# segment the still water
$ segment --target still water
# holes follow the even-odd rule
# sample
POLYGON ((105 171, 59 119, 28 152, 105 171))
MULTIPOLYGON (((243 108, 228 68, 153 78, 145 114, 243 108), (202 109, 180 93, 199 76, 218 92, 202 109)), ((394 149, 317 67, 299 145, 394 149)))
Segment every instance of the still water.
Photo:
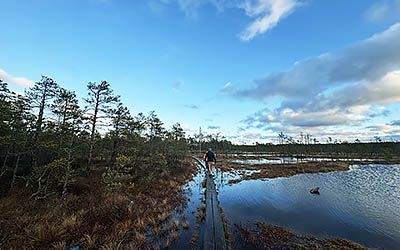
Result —
MULTIPOLYGON (((291 177, 261 180, 247 180, 231 186, 225 184, 231 177, 225 174, 217 175, 216 180, 219 191, 220 205, 231 225, 238 224, 252 225, 256 222, 263 222, 282 226, 301 234, 310 234, 321 237, 335 237, 348 239, 362 244, 369 247, 381 249, 400 249, 400 165, 366 165, 362 166, 353 166, 350 171, 315 174, 302 174, 291 177), (320 195, 313 195, 308 192, 312 186, 320 186, 320 195)), ((233 245, 234 249, 247 248, 241 241, 233 225, 233 245)))

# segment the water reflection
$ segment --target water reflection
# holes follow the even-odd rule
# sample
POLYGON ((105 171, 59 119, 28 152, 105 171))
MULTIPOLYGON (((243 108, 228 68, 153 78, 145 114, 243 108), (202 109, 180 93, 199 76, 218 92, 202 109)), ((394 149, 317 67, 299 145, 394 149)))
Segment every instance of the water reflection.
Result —
MULTIPOLYGON (((248 180, 232 186, 224 185, 233 176, 222 173, 218 177, 219 197, 221 204, 230 223, 241 223, 250 224, 261 221, 286 227, 297 232, 322 236, 346 238, 360 243, 370 247, 389 249, 398 249, 400 242, 400 165, 367 165, 367 166, 354 166, 351 171, 317 174, 304 174, 291 177, 264 180, 248 180), (320 186, 321 196, 312 195, 308 192, 312 186, 320 186)), ((237 242, 233 244, 239 248, 242 245, 237 242)))
POLYGON ((202 249, 202 241, 197 239, 202 239, 202 235, 204 230, 201 225, 197 223, 197 211, 204 201, 204 189, 201 184, 205 177, 205 173, 203 171, 199 171, 199 172, 183 189, 184 194, 187 198, 187 205, 184 210, 182 214, 174 214, 177 218, 184 216, 189 223, 189 228, 185 229, 181 227, 179 231, 179 237, 177 241, 173 242, 169 249, 202 249))
MULTIPOLYGON (((239 159, 231 161, 234 163, 249 165, 266 164, 294 164, 306 162, 326 162, 330 161, 337 162, 337 161, 342 162, 373 162, 378 160, 380 159, 372 159, 350 158, 334 158, 312 157, 306 157, 302 158, 294 157, 290 157, 284 156, 286 157, 261 158, 253 159, 239 159)), ((257 156, 261 157, 264 155, 259 155, 257 156)))

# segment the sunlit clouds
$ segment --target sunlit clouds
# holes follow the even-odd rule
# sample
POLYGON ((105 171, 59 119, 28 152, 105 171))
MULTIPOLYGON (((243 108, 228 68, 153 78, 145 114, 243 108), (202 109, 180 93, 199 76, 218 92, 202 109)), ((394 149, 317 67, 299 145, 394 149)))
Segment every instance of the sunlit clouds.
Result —
POLYGON ((24 77, 18 76, 14 76, 6 72, 5 70, 1 69, 0 70, 0 79, 10 84, 14 84, 20 87, 28 87, 32 86, 33 82, 33 81, 28 79, 24 77))
POLYGON ((265 33, 272 29, 283 19, 289 15, 299 6, 301 1, 297 0, 204 0, 200 1, 186 0, 160 0, 154 7, 155 3, 154 1, 149 2, 149 7, 158 13, 162 7, 162 4, 169 4, 176 3, 188 18, 198 18, 198 9, 206 5, 212 5, 219 11, 223 11, 230 8, 236 8, 242 10, 245 15, 250 19, 250 22, 244 30, 240 32, 238 36, 240 40, 245 41, 251 40, 257 36, 265 33))

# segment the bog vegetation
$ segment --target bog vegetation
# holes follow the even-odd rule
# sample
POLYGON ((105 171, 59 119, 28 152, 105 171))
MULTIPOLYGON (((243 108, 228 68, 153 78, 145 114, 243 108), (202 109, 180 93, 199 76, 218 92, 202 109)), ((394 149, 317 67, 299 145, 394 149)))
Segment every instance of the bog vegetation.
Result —
MULTIPOLYGON (((158 227, 171 216, 172 211, 183 204, 179 189, 191 176, 194 170, 190 163, 185 162, 188 154, 188 146, 184 131, 178 123, 167 130, 155 112, 132 114, 113 91, 107 81, 87 83, 87 96, 81 102, 73 91, 63 88, 53 79, 44 76, 23 94, 14 93, 8 87, 7 83, 0 80, 0 186, 1 190, 0 197, 0 248, 68 248, 75 244, 97 249, 101 246, 115 250, 116 246, 106 244, 121 244, 125 247, 135 249, 150 244, 145 234, 150 225, 158 227)), ((167 245, 173 236, 165 237, 167 245)))
POLYGON ((41 80, 21 95, 8 90, 7 83, 1 81, 0 97, 1 113, 0 121, 1 173, 3 189, 11 189, 18 183, 23 182, 33 190, 32 197, 43 198, 54 193, 66 193, 70 184, 76 175, 89 174, 90 168, 95 169, 99 164, 106 168, 103 176, 104 182, 111 187, 115 188, 126 182, 134 185, 133 179, 140 172, 150 170, 145 176, 150 179, 154 178, 153 174, 167 171, 186 155, 187 147, 184 131, 178 123, 168 130, 163 127, 163 123, 153 111, 146 116, 142 113, 132 116, 129 110, 120 100, 119 96, 113 93, 109 83, 105 81, 98 83, 87 83, 87 97, 83 99, 84 106, 80 106, 76 94, 72 91, 61 87, 53 79, 43 76, 41 80))
POLYGON ((41 80, 37 82, 22 95, 9 90, 7 83, 0 80, 0 161, 1 192, 3 195, 13 189, 17 184, 24 185, 32 191, 31 198, 40 199, 53 194, 67 193, 70 185, 76 176, 89 175, 91 170, 101 170, 102 180, 111 189, 134 186, 138 176, 151 180, 161 173, 166 173, 188 154, 188 150, 202 150, 211 147, 220 151, 245 151, 274 152, 280 154, 305 155, 323 155, 331 157, 358 157, 392 159, 400 154, 400 148, 396 142, 383 142, 378 136, 375 143, 343 142, 330 138, 323 144, 308 134, 302 134, 298 140, 282 133, 278 134, 279 145, 265 144, 247 145, 234 145, 219 134, 213 135, 204 135, 201 131, 192 137, 187 137, 178 122, 169 129, 165 128, 154 111, 147 114, 139 113, 133 116, 128 108, 120 101, 120 97, 114 93, 107 81, 96 83, 90 81, 87 85, 87 96, 80 101, 72 90, 65 89, 54 80, 43 75, 41 80))
POLYGON ((120 98, 106 81, 88 83, 86 96, 79 100, 74 91, 63 88, 52 78, 44 76, 23 94, 12 92, 5 81, 0 81, 0 249, 67 249, 77 246, 87 249, 135 249, 168 247, 178 236, 178 231, 190 228, 187 219, 178 220, 172 216, 174 211, 183 211, 186 201, 180 189, 198 171, 188 156, 199 153, 210 147, 219 152, 267 152, 280 155, 343 157, 377 158, 387 162, 399 162, 400 148, 397 142, 383 142, 378 136, 375 143, 339 142, 330 138, 323 144, 307 136, 297 140, 282 133, 278 135, 279 144, 235 145, 219 134, 205 135, 200 131, 192 137, 186 136, 179 122, 167 129, 155 112, 131 114, 130 109, 121 102, 120 98))

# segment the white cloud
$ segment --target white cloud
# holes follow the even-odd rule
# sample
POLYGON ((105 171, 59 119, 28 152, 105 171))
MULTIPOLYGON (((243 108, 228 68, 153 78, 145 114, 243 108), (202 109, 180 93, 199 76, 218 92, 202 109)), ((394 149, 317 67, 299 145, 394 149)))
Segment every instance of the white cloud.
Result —
MULTIPOLYGON (((387 73, 381 78, 374 81, 364 81, 351 85, 349 85, 343 88, 333 92, 329 97, 325 98, 321 98, 320 103, 323 102, 322 107, 330 107, 335 106, 344 108, 348 107, 364 105, 381 104, 400 103, 400 64, 399 66, 399 70, 395 71, 391 71, 387 73)), ((314 105, 318 105, 314 101, 314 105)))
POLYGON ((296 107, 282 106, 272 112, 266 110, 258 112, 250 116, 243 122, 250 127, 274 129, 277 125, 292 126, 302 128, 322 127, 344 125, 351 125, 355 123, 362 122, 379 115, 385 115, 386 111, 382 105, 396 103, 400 103, 400 71, 392 71, 383 76, 382 78, 371 82, 364 82, 347 86, 337 90, 326 96, 322 95, 317 96, 308 102, 296 107))
POLYGON ((244 41, 248 41, 252 39, 256 36, 264 33, 270 30, 276 26, 281 20, 287 16, 292 13, 298 4, 296 0, 259 0, 253 3, 255 1, 245 1, 243 7, 247 15, 251 17, 256 18, 245 30, 240 36, 240 39, 244 41))
POLYGON ((186 132, 192 132, 193 130, 191 125, 186 123, 182 123, 184 124, 181 124, 181 128, 186 132))
POLYGON ((31 80, 24 77, 18 77, 8 74, 5 70, 1 69, 0 70, 0 79, 1 79, 5 82, 10 83, 8 84, 13 84, 17 85, 21 87, 28 87, 32 86, 34 82, 31 80))
POLYGON ((235 8, 243 10, 248 17, 252 20, 242 33, 240 33, 239 38, 243 41, 248 41, 259 35, 264 33, 272 29, 284 18, 291 14, 300 4, 300 2, 305 0, 159 0, 161 3, 166 4, 177 3, 186 16, 190 18, 197 18, 197 12, 200 7, 207 5, 213 5, 218 11, 222 11, 228 8, 235 8))
POLYGON ((372 132, 387 133, 400 132, 400 129, 396 128, 397 127, 390 124, 384 124, 380 123, 382 124, 378 124, 366 127, 372 132))
POLYGON ((224 84, 223 88, 222 86, 222 91, 226 92, 230 90, 232 87, 232 83, 230 82, 226 82, 228 83, 224 84))
POLYGON ((237 96, 240 96, 259 99, 264 99, 273 96, 277 96, 298 101, 304 97, 311 98, 331 88, 343 85, 366 81, 375 81, 391 71, 400 70, 400 42, 400 22, 381 33, 375 35, 361 42, 354 44, 343 49, 332 53, 327 53, 298 62, 290 69, 285 72, 278 72, 261 79, 256 80, 254 86, 243 90, 229 91, 237 96))
POLYGON ((394 21, 400 17, 400 0, 396 0, 384 1, 382 0, 377 3, 374 4, 366 11, 365 16, 368 21, 373 22, 394 21))
MULTIPOLYGON (((286 131, 292 133, 308 130, 321 135, 332 129, 339 133, 343 127, 354 126, 359 128, 365 124, 371 124, 372 119, 389 115, 386 105, 400 105, 400 42, 400 22, 388 29, 365 40, 333 53, 328 53, 296 63, 292 68, 285 72, 279 72, 256 81, 254 86, 243 90, 231 89, 225 92, 234 97, 245 97, 261 101, 265 101, 277 95, 282 102, 279 107, 273 110, 265 109, 248 116, 243 122, 246 129, 262 129, 271 133, 286 131)), ((371 126, 367 128, 368 132, 356 131, 357 137, 367 138, 376 133, 397 133, 397 130, 391 128, 396 124, 385 124, 375 128, 371 126)))

